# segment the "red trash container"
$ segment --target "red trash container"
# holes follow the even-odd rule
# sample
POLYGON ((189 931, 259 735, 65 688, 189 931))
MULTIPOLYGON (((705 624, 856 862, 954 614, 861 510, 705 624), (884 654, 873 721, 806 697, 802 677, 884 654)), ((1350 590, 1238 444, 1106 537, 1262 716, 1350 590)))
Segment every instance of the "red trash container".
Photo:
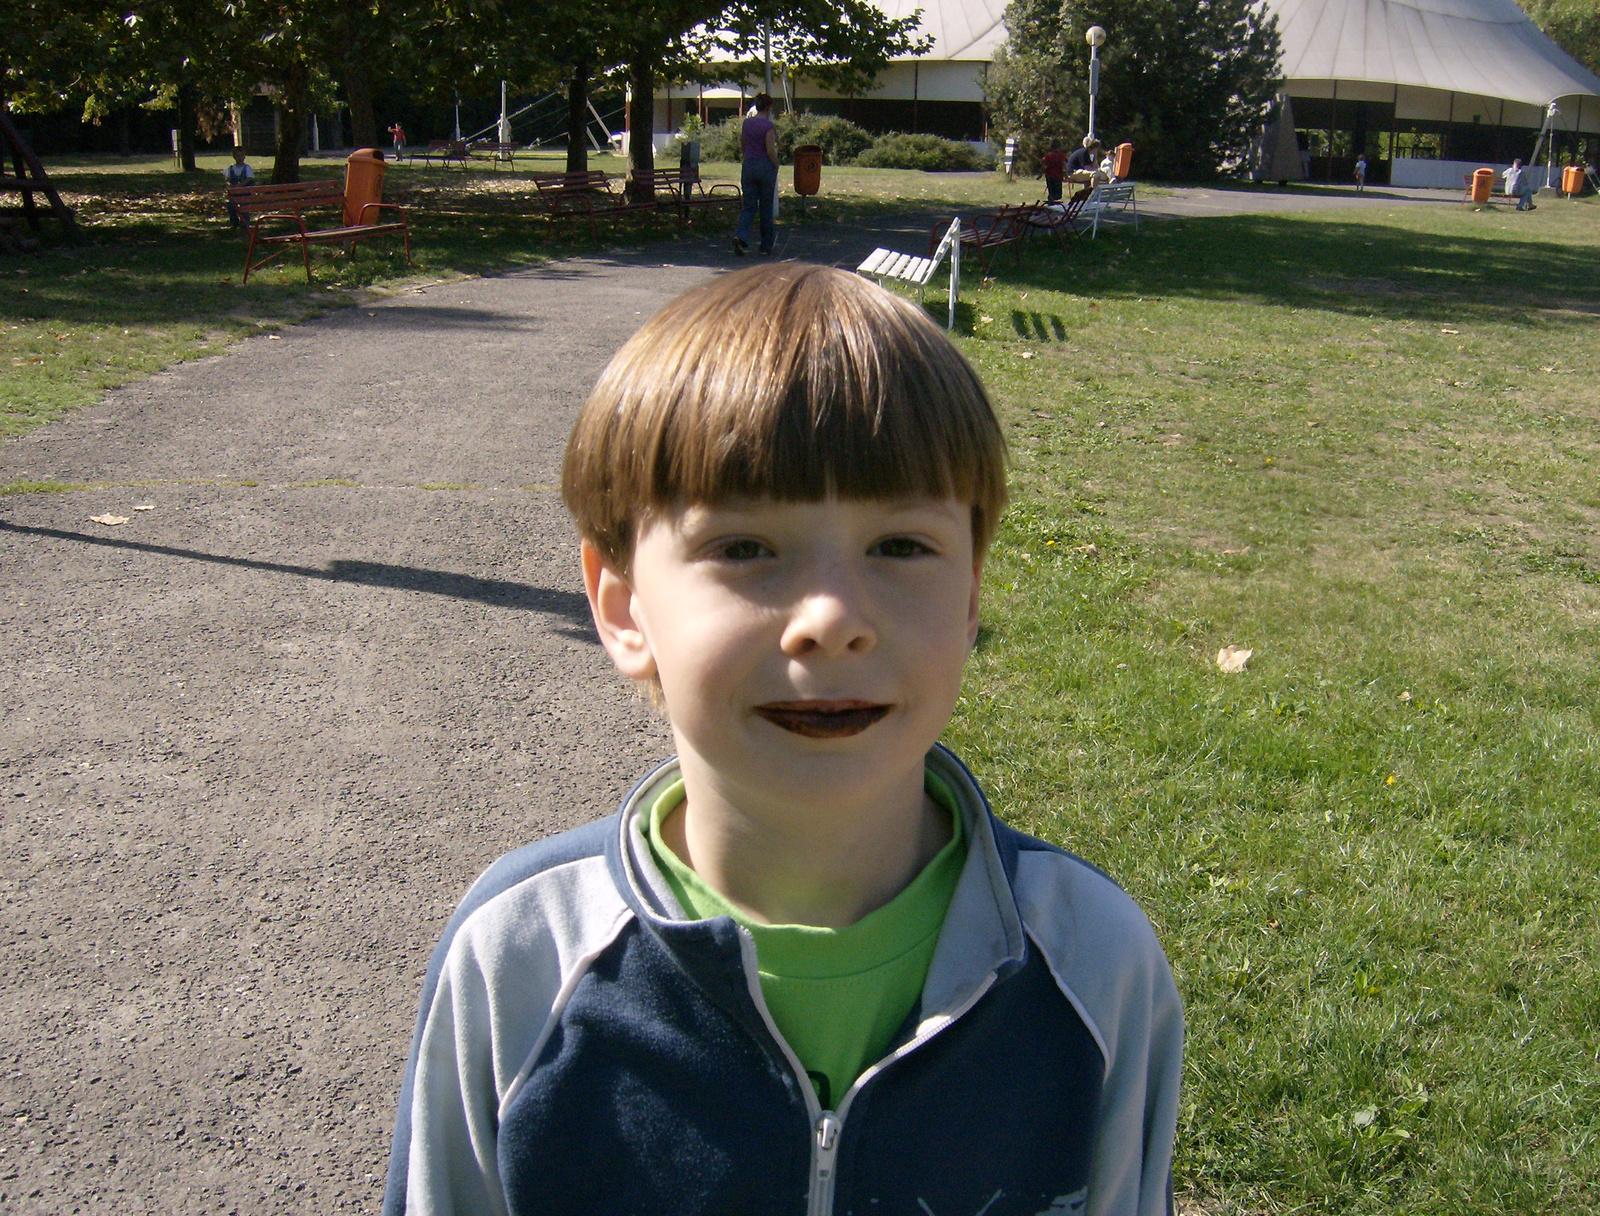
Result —
POLYGON ((823 155, 822 148, 818 145, 802 145, 793 150, 793 178, 795 192, 802 196, 814 196, 819 192, 823 155))
MULTIPOLYGON (((347 159, 343 223, 347 226, 362 223, 361 212, 365 204, 382 202, 386 166, 382 152, 372 147, 355 150, 347 159)), ((369 213, 365 222, 376 222, 377 213, 369 213)))

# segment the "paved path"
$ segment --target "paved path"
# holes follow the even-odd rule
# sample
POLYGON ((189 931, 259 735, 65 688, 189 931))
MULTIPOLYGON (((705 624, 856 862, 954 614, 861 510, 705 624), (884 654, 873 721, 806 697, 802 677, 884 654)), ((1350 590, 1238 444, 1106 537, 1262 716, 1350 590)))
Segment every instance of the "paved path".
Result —
MULTIPOLYGON (((571 529, 556 495, 560 455, 577 406, 617 344, 669 297, 735 263, 708 238, 509 276, 441 285, 323 319, 160 374, 0 448, 0 478, 124 483, 95 491, 0 498, 0 932, 9 946, 0 991, 0 1211, 248 1212, 374 1210, 384 1173, 395 1089, 427 952, 469 880, 506 848, 608 812, 645 763, 669 750, 665 725, 613 675, 588 626, 571 529), (89 522, 104 511, 130 517, 118 528, 89 522)), ((874 232, 785 227, 780 254, 852 266, 877 242, 912 250, 928 229, 918 217, 874 232)))

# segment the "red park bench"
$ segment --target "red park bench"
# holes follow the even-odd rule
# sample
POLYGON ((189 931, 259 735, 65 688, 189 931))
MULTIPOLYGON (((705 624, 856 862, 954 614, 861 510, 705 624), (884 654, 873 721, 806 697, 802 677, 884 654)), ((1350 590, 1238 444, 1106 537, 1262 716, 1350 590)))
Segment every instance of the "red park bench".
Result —
POLYGON ((356 243, 368 238, 397 234, 403 237, 406 262, 410 264, 408 216, 404 207, 378 202, 364 202, 354 216, 350 216, 343 185, 335 180, 296 183, 230 187, 227 195, 244 221, 252 225, 243 278, 246 283, 250 272, 263 266, 297 243, 301 246, 307 281, 311 282, 310 247, 315 244, 341 244, 353 255, 356 243), (307 227, 306 211, 337 209, 341 222, 332 227, 318 228, 307 227), (269 221, 288 221, 294 228, 264 233, 263 226, 269 221), (384 210, 398 212, 399 220, 383 221, 378 215, 384 210), (258 261, 253 258, 258 246, 271 251, 258 261))

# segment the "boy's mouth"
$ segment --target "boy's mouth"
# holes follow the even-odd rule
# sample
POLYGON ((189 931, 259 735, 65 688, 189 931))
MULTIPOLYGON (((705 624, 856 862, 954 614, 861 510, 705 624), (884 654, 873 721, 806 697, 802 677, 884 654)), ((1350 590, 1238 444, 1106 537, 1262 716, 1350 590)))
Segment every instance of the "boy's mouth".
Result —
POLYGON ((880 720, 890 711, 890 705, 855 700, 808 701, 770 703, 756 706, 755 712, 769 722, 792 733, 811 738, 843 738, 861 733, 880 720))

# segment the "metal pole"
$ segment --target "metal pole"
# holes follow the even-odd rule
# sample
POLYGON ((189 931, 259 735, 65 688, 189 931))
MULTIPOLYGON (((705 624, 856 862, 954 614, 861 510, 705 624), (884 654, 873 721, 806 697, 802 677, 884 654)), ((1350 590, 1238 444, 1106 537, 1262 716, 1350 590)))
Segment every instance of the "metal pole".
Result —
POLYGON ((951 257, 951 271, 947 329, 953 331, 956 319, 960 280, 961 232, 959 216, 952 221, 950 233, 952 238, 951 257))
POLYGON ((461 140, 461 132, 459 114, 459 96, 457 95, 455 100, 454 115, 454 129, 453 138, 456 142, 461 140))
POLYGON ((770 23, 763 21, 762 28, 765 65, 764 84, 764 91, 770 96, 772 92, 773 81, 772 76, 772 65, 770 23))
POLYGON ((1090 83, 1088 121, 1088 135, 1091 141, 1096 138, 1096 101, 1099 83, 1099 66, 1098 47, 1091 44, 1090 83))

